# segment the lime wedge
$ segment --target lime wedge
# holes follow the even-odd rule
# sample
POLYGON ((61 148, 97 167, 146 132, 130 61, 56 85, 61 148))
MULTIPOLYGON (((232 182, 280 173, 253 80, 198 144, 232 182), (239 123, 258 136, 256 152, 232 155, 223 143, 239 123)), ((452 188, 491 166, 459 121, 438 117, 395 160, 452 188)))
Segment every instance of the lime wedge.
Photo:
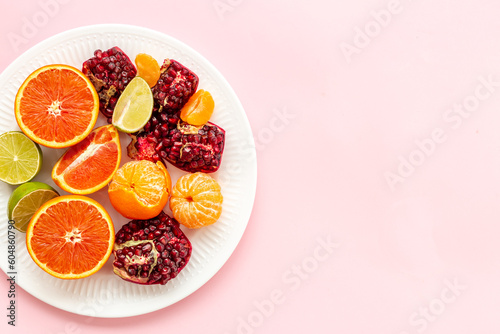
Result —
POLYGON ((138 132, 148 121, 152 115, 153 103, 153 96, 150 87, 146 81, 140 77, 135 77, 130 82, 120 96, 113 111, 112 124, 119 130, 128 133, 138 132))
POLYGON ((19 131, 10 131, 0 135, 0 180, 12 185, 15 185, 27 182, 34 178, 40 170, 42 165, 42 153, 40 147, 23 133, 19 131))
POLYGON ((55 197, 59 196, 57 191, 47 184, 40 182, 27 182, 17 187, 12 193, 8 202, 8 220, 14 220, 14 225, 16 229, 22 232, 26 232, 27 227, 33 214, 40 208, 42 204, 55 197))

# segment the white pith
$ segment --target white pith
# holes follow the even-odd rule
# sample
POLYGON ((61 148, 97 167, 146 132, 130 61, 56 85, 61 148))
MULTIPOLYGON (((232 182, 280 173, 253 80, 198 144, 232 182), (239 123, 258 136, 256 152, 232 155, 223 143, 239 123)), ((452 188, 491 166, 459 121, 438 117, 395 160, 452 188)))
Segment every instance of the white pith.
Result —
POLYGON ((56 100, 52 102, 52 103, 48 108, 47 110, 50 115, 59 116, 61 115, 61 105, 63 103, 57 100, 56 100))

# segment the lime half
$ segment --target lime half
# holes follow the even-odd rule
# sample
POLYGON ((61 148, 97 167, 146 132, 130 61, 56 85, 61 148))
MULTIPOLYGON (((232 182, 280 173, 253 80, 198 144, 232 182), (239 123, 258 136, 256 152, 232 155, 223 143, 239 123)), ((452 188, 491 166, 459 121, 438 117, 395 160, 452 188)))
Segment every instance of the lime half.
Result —
POLYGON ((57 191, 47 184, 40 182, 27 182, 17 187, 10 196, 8 203, 8 219, 14 221, 14 225, 16 229, 22 232, 26 232, 27 227, 33 214, 40 208, 42 204, 55 197, 59 196, 57 191))
POLYGON ((113 112, 112 123, 117 129, 123 132, 130 133, 139 131, 148 121, 152 115, 153 103, 153 96, 150 87, 146 81, 140 77, 133 78, 119 97, 113 112))
POLYGON ((42 165, 42 153, 40 147, 23 133, 19 131, 10 131, 0 135, 0 180, 12 185, 15 185, 27 182, 34 178, 40 170, 42 165))

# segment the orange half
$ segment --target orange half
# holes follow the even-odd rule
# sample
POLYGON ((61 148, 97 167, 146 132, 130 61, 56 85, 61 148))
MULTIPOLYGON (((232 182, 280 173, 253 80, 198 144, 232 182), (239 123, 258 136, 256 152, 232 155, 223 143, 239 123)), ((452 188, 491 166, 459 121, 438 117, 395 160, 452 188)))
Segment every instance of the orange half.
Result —
POLYGON ((113 125, 107 125, 95 129, 82 141, 68 149, 55 164, 52 170, 52 178, 57 185, 62 189, 70 193, 83 195, 92 193, 104 187, 109 183, 119 166, 121 159, 121 149, 119 137, 119 133, 113 125))
POLYGON ((53 148, 69 147, 83 140, 92 130, 96 123, 99 112, 99 97, 94 87, 88 78, 79 70, 71 66, 57 64, 42 67, 30 74, 18 90, 15 101, 15 117, 20 128, 30 139, 42 145, 53 148))
POLYGON ((57 197, 47 202, 40 207, 31 219, 26 232, 26 243, 29 254, 37 265, 46 272, 53 276, 63 279, 76 279, 90 276, 99 270, 109 258, 114 244, 114 228, 110 216, 100 204, 91 198, 77 195, 66 195, 57 197))

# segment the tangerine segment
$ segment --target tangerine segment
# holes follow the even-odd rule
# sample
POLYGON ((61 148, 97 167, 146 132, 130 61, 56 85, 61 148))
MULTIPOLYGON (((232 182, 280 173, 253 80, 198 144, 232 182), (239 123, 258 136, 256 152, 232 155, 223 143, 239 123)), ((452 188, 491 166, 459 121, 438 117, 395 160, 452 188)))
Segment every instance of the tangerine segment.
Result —
POLYGON ((76 68, 65 65, 49 65, 40 68, 29 75, 19 89, 15 102, 15 112, 16 120, 20 128, 30 139, 44 146, 55 148, 68 147, 77 143, 88 135, 96 123, 99 110, 99 97, 94 87, 88 78, 76 68))
POLYGON ((201 89, 195 93, 181 109, 180 118, 184 121, 192 125, 199 126, 203 125, 209 121, 213 113, 215 105, 214 106, 214 101, 210 93, 201 89))
POLYGON ((170 207, 175 218, 182 224, 189 228, 198 228, 215 223, 220 217, 222 210, 223 197, 221 193, 220 185, 211 177, 207 174, 199 172, 192 174, 187 174, 178 179, 177 183, 172 190, 172 195, 170 201, 170 207))
POLYGON ((164 165, 160 162, 154 163, 147 160, 139 160, 125 163, 122 167, 117 170, 108 188, 108 193, 111 203, 116 210, 125 217, 131 219, 149 219, 157 216, 162 210, 167 203, 171 192, 171 180, 168 172, 164 165))
POLYGON ((148 84, 151 87, 155 86, 160 76, 160 67, 156 59, 149 55, 144 53, 141 53, 136 56, 135 61, 138 73, 138 76, 143 78, 148 84))
POLYGON ((89 276, 100 270, 111 254, 114 242, 114 228, 110 216, 100 204, 91 198, 77 195, 66 195, 57 197, 43 204, 31 219, 26 232, 26 241, 28 252, 36 264, 42 269, 53 276, 64 279, 75 279, 89 276))
POLYGON ((119 137, 119 133, 113 125, 107 125, 95 129, 82 141, 68 149, 55 164, 52 171, 52 178, 56 184, 64 190, 74 194, 89 194, 101 189, 109 183, 119 166, 121 159, 121 147, 119 137))

